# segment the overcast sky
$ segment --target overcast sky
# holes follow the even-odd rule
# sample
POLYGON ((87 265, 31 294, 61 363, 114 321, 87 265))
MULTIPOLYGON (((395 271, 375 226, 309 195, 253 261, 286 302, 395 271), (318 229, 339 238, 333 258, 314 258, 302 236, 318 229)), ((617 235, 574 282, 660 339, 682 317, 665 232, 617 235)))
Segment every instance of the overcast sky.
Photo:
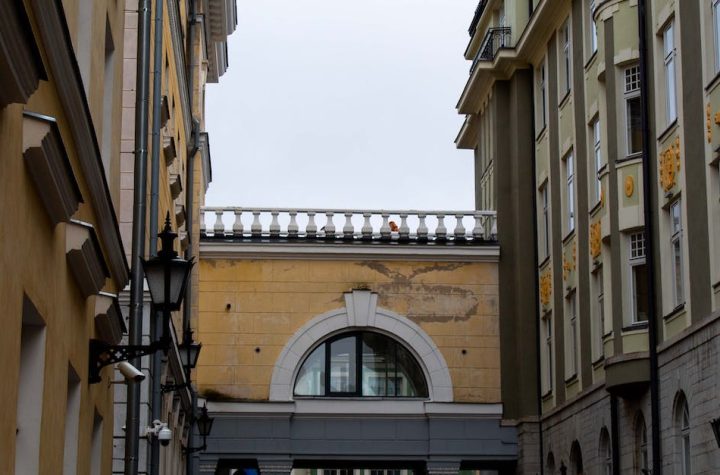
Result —
POLYGON ((466 32, 478 0, 238 0, 238 27, 229 40, 230 68, 219 83, 206 86, 206 128, 210 135, 213 175, 206 203, 210 206, 244 206, 385 209, 473 209, 473 153, 455 149, 454 139, 463 121, 454 108, 467 78, 469 65, 462 55, 470 37, 466 32))

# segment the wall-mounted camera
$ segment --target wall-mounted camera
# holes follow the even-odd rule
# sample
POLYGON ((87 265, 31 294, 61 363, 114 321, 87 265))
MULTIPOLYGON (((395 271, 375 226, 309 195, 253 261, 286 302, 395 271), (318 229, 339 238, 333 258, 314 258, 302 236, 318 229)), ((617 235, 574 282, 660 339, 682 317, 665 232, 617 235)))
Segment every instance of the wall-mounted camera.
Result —
POLYGON ((168 446, 173 436, 172 431, 168 428, 167 423, 162 422, 158 420, 153 420, 153 427, 148 427, 145 432, 145 434, 149 439, 151 436, 155 436, 163 446, 168 446))

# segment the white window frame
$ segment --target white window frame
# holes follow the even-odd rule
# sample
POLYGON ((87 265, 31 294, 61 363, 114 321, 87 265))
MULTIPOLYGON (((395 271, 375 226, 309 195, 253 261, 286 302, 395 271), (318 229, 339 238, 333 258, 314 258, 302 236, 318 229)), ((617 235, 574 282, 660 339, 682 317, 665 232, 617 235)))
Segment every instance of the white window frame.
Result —
POLYGON ((567 233, 574 231, 575 227, 575 167, 573 151, 570 151, 566 156, 564 160, 565 168, 566 188, 565 205, 567 233))
POLYGON ((553 336, 552 313, 548 311, 542 318, 544 327, 546 363, 545 373, 546 381, 545 379, 546 388, 546 392, 551 392, 553 387, 553 336))
POLYGON ((604 304, 604 281, 603 268, 599 267, 594 274, 596 313, 596 328, 597 334, 595 340, 597 346, 596 350, 595 359, 598 359, 604 355, 604 341, 605 327, 604 304))
POLYGON ((540 129, 539 127, 538 133, 546 128, 547 124, 547 97, 546 68, 547 62, 544 58, 537 70, 538 80, 538 94, 540 98, 539 111, 540 111, 539 122, 540 129))
POLYGON ((627 155, 631 155, 641 153, 643 150, 632 150, 631 119, 629 112, 629 105, 631 100, 638 99, 640 96, 640 72, 639 65, 635 64, 626 68, 623 72, 624 95, 625 111, 625 135, 627 155))
POLYGON ((681 475, 692 475, 692 461, 690 439, 690 421, 688 404, 686 400, 683 400, 683 406, 681 409, 679 430, 680 428, 681 456, 681 475))
POLYGON ((649 473, 649 462, 648 449, 647 430, 644 417, 640 416, 636 422, 636 432, 635 436, 636 442, 636 469, 635 473, 639 475, 644 475, 649 473))
POLYGON ((636 272, 639 267, 646 265, 646 244, 643 231, 639 231, 631 234, 628 238, 628 251, 630 270, 629 274, 631 279, 630 286, 631 323, 635 324, 647 322, 647 314, 644 320, 640 319, 637 311, 638 307, 638 303, 636 283, 636 272))
POLYGON ((600 119, 598 114, 591 124, 593 143, 594 171, 594 175, 591 180, 594 186, 594 194, 595 204, 599 203, 602 198, 602 186, 600 176, 600 172, 603 165, 602 161, 601 138, 601 132, 600 119))
POLYGON ((670 20, 667 25, 663 28, 662 34, 664 65, 665 86, 666 108, 666 125, 668 126, 677 119, 677 98, 676 59, 675 36, 674 20, 670 20))
POLYGON ((567 18, 561 29, 562 35, 562 52, 561 75, 565 84, 563 84, 565 90, 561 90, 561 96, 563 97, 571 91, 572 76, 571 47, 570 18, 567 18))
POLYGON ((711 9, 712 7, 713 26, 714 48, 714 70, 716 73, 720 72, 720 0, 712 0, 711 9))
POLYGON ((678 199, 670 205, 669 211, 670 213, 670 229, 671 233, 670 242, 670 248, 671 266, 673 307, 677 308, 685 302, 684 274, 683 270, 684 266, 684 258, 682 246, 682 215, 681 200, 678 199))
POLYGON ((569 337, 571 341, 570 351, 571 367, 570 365, 571 373, 566 376, 571 377, 578 375, 579 363, 578 326, 577 309, 577 292, 573 290, 568 296, 567 300, 569 333, 569 337))
POLYGON ((550 256, 550 225, 549 202, 549 195, 548 182, 545 182, 540 189, 541 201, 542 222, 544 241, 543 245, 544 247, 544 254, 543 259, 550 256))

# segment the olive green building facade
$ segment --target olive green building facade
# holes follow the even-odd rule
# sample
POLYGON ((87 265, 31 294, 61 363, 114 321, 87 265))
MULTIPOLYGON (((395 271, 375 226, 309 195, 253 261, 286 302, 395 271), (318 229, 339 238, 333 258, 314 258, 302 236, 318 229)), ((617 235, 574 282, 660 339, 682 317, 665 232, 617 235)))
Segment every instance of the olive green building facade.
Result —
POLYGON ((534 1, 488 0, 479 2, 465 56, 471 63, 471 74, 457 107, 467 118, 456 140, 457 147, 475 150, 477 207, 497 209, 501 254, 499 274, 503 400, 506 420, 519 427, 519 472, 624 473, 712 473, 720 463, 720 452, 709 422, 720 414, 716 390, 718 380, 719 284, 720 183, 718 171, 718 72, 720 68, 720 7, 717 1, 534 1), (659 432, 660 467, 653 467, 652 425, 659 432), (657 417, 653 417, 652 385, 658 388, 657 417), (647 93, 647 121, 643 113, 642 92, 647 93), (648 79, 644 83, 641 59, 645 58, 648 79), (638 22, 644 5, 644 37, 638 22), (649 334, 656 328, 657 340, 652 349, 649 334), (529 289, 523 297, 518 299, 517 288, 529 289), (650 138, 643 148, 644 124, 650 138), (647 218, 651 224, 648 234, 643 231, 647 218))

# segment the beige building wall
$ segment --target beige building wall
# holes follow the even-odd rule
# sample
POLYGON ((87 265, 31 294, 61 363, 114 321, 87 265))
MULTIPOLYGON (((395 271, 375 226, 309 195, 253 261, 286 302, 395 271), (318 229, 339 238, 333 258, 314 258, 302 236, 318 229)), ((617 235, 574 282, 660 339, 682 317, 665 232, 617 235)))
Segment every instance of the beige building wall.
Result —
POLYGON ((274 366, 285 345, 300 328, 316 316, 345 306, 344 293, 356 289, 368 289, 378 294, 378 306, 407 317, 430 336, 447 363, 451 377, 455 402, 500 403, 500 380, 497 265, 492 263, 302 260, 252 260, 203 258, 199 263, 200 299, 199 339, 204 343, 197 371, 200 394, 214 400, 267 400, 274 366))

